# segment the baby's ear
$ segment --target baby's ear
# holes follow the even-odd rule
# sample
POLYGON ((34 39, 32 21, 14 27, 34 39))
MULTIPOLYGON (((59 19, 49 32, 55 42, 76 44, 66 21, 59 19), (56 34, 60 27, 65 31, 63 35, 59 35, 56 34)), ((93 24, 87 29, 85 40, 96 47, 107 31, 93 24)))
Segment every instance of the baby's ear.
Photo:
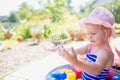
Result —
POLYGON ((107 28, 106 27, 105 32, 106 37, 110 37, 112 32, 111 33, 111 29, 107 28))

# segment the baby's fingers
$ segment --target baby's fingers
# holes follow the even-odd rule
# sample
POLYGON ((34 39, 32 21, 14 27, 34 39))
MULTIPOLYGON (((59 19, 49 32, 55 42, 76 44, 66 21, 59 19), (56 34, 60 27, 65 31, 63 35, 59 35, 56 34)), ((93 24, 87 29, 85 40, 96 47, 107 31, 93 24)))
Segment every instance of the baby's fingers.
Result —
POLYGON ((63 51, 63 47, 59 46, 58 45, 57 50, 60 56, 64 56, 63 52, 64 53, 63 51))
POLYGON ((58 49, 59 56, 60 55, 64 57, 68 54, 67 50, 62 46, 59 46, 58 49))
POLYGON ((75 57, 76 59, 76 53, 73 47, 72 46, 71 50, 72 55, 71 53, 72 57, 75 57))
POLYGON ((75 55, 76 53, 73 47, 71 49, 73 54, 75 55))

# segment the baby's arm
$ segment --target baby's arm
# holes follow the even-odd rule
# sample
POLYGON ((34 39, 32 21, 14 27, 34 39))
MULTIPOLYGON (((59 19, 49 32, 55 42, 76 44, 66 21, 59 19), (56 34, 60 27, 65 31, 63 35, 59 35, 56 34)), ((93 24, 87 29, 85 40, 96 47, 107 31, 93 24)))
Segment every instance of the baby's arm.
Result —
MULTIPOLYGON (((96 62, 95 63, 91 63, 83 60, 84 59, 78 59, 76 54, 77 54, 75 50, 73 49, 75 48, 71 48, 71 50, 67 51, 69 50, 66 50, 63 46, 58 48, 59 50, 60 55, 69 62, 75 66, 86 72, 96 75, 100 73, 103 69, 103 67, 104 69, 106 65, 109 58, 108 54, 107 54, 104 52, 100 52, 100 55, 99 53, 98 58, 96 62)), ((87 47, 82 48, 82 49, 86 50, 86 48, 88 48, 88 45, 85 46, 87 47)), ((79 50, 81 50, 80 48, 79 50)))
POLYGON ((87 44, 83 46, 75 49, 75 53, 77 56, 78 61, 80 58, 80 60, 84 60, 85 62, 86 58, 86 54, 88 50, 88 48, 90 44, 87 44))
POLYGON ((87 44, 79 48, 75 49, 75 53, 78 55, 83 55, 87 53, 88 48, 90 45, 91 44, 87 44))
POLYGON ((109 67, 112 65, 112 61, 110 66, 110 64, 108 65, 106 66, 106 64, 108 64, 109 60, 110 62, 111 56, 110 54, 105 52, 106 51, 101 51, 97 54, 99 54, 97 57, 97 59, 95 63, 91 62, 85 62, 81 60, 74 64, 74 65, 84 71, 94 75, 97 75, 106 67, 108 68, 109 67))
MULTIPOLYGON (((110 58, 111 59, 112 58, 109 53, 107 53, 104 51, 99 51, 96 62, 94 63, 85 61, 81 59, 78 59, 76 54, 77 54, 73 48, 72 47, 71 51, 67 51, 64 47, 60 48, 59 47, 59 52, 62 57, 64 58, 69 62, 82 70, 89 73, 94 75, 98 75, 106 66, 106 65, 110 58)), ((112 63, 111 61, 111 65, 107 66, 108 67, 109 67, 113 64, 112 63)), ((86 45, 85 49, 87 47, 86 45)))
MULTIPOLYGON (((59 46, 58 49, 59 54, 69 62, 73 64, 76 63, 77 60, 82 59, 77 56, 80 55, 86 54, 88 46, 88 45, 83 46, 85 47, 81 47, 77 49, 75 49, 72 47, 69 49, 67 49, 63 46, 59 46)), ((81 56, 83 57, 82 60, 85 60, 85 57, 81 56)))
POLYGON ((117 67, 115 68, 120 67, 120 49, 116 48, 115 49, 115 54, 117 54, 115 57, 114 62, 112 67, 117 67))

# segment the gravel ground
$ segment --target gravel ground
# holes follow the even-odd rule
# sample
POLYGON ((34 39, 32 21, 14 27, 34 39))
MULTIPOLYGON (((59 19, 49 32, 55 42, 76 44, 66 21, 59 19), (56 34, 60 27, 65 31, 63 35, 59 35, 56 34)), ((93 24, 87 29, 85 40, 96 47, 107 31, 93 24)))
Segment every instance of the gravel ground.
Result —
POLYGON ((50 54, 50 52, 43 50, 40 44, 36 45, 33 45, 33 42, 22 42, 17 45, 12 47, 12 48, 5 50, 1 52, 0 53, 0 79, 4 78, 4 77, 14 71, 23 66, 27 63, 31 62, 32 61, 39 60, 46 56, 50 54))

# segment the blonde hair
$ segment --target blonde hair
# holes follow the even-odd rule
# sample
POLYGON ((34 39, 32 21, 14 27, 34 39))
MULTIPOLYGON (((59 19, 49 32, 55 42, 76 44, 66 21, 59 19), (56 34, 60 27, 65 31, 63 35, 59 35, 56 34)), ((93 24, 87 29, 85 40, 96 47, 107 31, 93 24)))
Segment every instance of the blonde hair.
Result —
MULTIPOLYGON (((103 27, 104 32, 107 30, 111 31, 108 33, 108 41, 111 49, 114 54, 114 59, 119 59, 120 57, 120 52, 119 54, 116 50, 120 51, 120 48, 116 45, 120 44, 120 41, 118 40, 116 40, 118 39, 111 36, 112 32, 110 28, 107 28, 103 26, 102 29, 103 27), (118 48, 119 48, 119 49, 118 50, 118 48)), ((106 33, 105 32, 105 34, 106 34, 106 33)))
POLYGON ((119 59, 120 57, 120 53, 119 53, 115 50, 118 50, 119 51, 120 49, 117 45, 119 45, 120 43, 117 39, 118 38, 113 38, 111 37, 109 41, 109 45, 110 45, 112 51, 113 51, 115 58, 115 59, 119 59), (119 49, 118 49, 118 48, 119 48, 119 49))

